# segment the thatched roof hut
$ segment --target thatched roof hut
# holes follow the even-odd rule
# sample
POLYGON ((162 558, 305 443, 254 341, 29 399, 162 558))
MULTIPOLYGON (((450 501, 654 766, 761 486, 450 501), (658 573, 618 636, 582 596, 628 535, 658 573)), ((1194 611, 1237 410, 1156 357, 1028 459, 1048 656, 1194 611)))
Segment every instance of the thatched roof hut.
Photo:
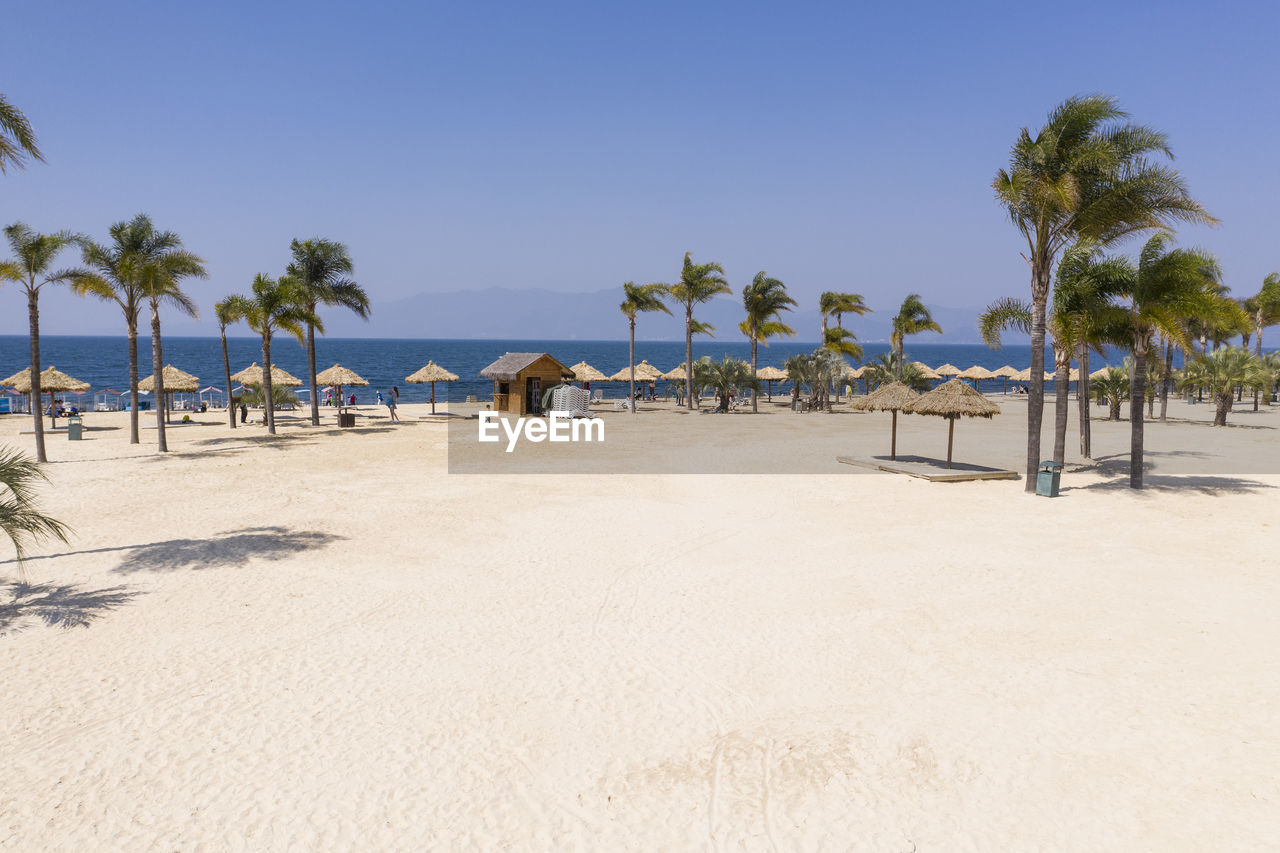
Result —
POLYGON ((433 361, 429 361, 427 365, 406 378, 406 382, 415 384, 430 383, 431 387, 431 395, 430 399, 432 414, 435 414, 435 382, 450 382, 458 380, 459 376, 444 369, 437 365, 433 361))
POLYGON ((547 353, 508 353, 480 371, 480 376, 494 381, 493 410, 519 415, 542 414, 542 391, 566 380, 574 379, 574 372, 547 353))
POLYGON ((367 386, 368 382, 353 371, 335 363, 333 366, 317 374, 316 379, 318 384, 329 386, 367 386))
MULTIPOLYGON (((262 386, 264 379, 264 370, 255 362, 248 367, 237 373, 231 375, 231 379, 244 385, 262 386)), ((301 380, 273 364, 271 370, 271 378, 273 386, 277 385, 283 387, 298 387, 303 384, 301 380)))
POLYGON ((896 459, 896 430, 898 411, 906 411, 921 396, 908 386, 899 382, 893 382, 881 386, 866 396, 852 400, 850 404, 853 409, 861 411, 892 411, 891 436, 891 459, 896 459))
MULTIPOLYGON (((198 377, 185 372, 170 365, 165 365, 162 370, 162 379, 166 394, 177 393, 196 393, 200 387, 198 377)), ((154 373, 140 381, 138 386, 140 391, 154 392, 155 388, 154 373)))
POLYGON ((907 410, 912 414, 931 415, 947 418, 949 423, 947 459, 947 467, 951 468, 954 430, 955 422, 960 416, 989 418, 1001 412, 998 406, 958 379, 952 379, 923 395, 913 402, 907 410))
POLYGON ((599 382, 608 381, 608 377, 600 371, 584 361, 581 361, 570 368, 574 374, 575 380, 581 382, 599 382))

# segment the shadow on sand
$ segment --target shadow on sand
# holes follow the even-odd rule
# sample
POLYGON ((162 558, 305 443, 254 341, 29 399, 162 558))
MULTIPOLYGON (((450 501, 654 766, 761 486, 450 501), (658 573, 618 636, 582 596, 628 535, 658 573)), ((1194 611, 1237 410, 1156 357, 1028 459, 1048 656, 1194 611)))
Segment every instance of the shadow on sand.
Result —
MULTIPOLYGON (((118 573, 155 572, 169 572, 187 569, 200 570, 241 566, 250 559, 281 560, 301 552, 323 547, 347 537, 320 531, 293 530, 282 526, 250 527, 219 533, 204 539, 175 539, 140 545, 109 547, 27 557, 26 562, 56 558, 61 556, 125 552, 120 562, 113 570, 118 573)), ((0 561, 1 565, 15 561, 0 561)))
MULTIPOLYGON (((1160 451, 1145 454, 1142 492, 1193 492, 1209 495, 1257 492, 1277 488, 1271 484, 1247 477, 1222 474, 1156 474, 1159 458, 1185 458, 1202 459, 1209 458, 1209 454, 1195 451, 1160 451)), ((1071 466, 1070 472, 1087 472, 1110 478, 1102 482, 1083 485, 1063 486, 1062 492, 1077 490, 1129 490, 1129 455, 1125 453, 1095 458, 1092 465, 1071 466)))
POLYGON ((34 584, 21 583, 8 586, 11 600, 0 600, 0 635, 19 628, 25 623, 39 621, 51 627, 62 628, 87 627, 92 621, 132 600, 138 594, 127 587, 119 586, 90 590, 69 584, 34 584))

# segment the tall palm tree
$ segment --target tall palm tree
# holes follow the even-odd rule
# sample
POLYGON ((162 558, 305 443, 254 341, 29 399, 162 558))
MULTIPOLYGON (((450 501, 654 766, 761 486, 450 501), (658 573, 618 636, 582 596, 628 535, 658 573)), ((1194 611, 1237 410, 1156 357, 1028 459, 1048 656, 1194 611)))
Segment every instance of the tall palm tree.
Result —
MULTIPOLYGON (((1263 331, 1266 327, 1280 323, 1280 272, 1272 272, 1266 276, 1258 293, 1244 302, 1244 307, 1254 331, 1255 356, 1262 358, 1262 345, 1263 331)), ((1258 411, 1259 394, 1255 389, 1254 398, 1254 410, 1258 411)), ((1268 403, 1270 405, 1270 396, 1266 394, 1268 403)))
POLYGON ((324 333, 322 320, 306 306, 312 293, 302 281, 290 274, 277 279, 259 273, 253 281, 251 295, 232 297, 243 310, 242 316, 253 331, 260 335, 262 343, 263 388, 266 425, 270 434, 275 434, 274 406, 271 372, 271 348, 274 336, 279 331, 286 332, 302 343, 311 328, 324 333))
POLYGON ((163 379, 163 361, 160 309, 163 304, 174 307, 191 317, 198 317, 198 307, 181 288, 181 282, 188 278, 208 278, 203 259, 184 249, 181 238, 173 231, 157 231, 153 229, 144 241, 140 251, 131 261, 141 293, 150 306, 153 359, 153 392, 156 403, 157 445, 158 452, 167 452, 165 393, 163 379))
MULTIPOLYGON (((754 277, 751 284, 744 287, 742 295, 746 317, 740 324, 740 329, 751 342, 751 358, 750 365, 753 377, 758 369, 757 344, 767 345, 768 338, 784 335, 792 337, 795 333, 792 328, 781 321, 781 311, 789 311, 798 303, 787 294, 785 284, 780 280, 769 277, 765 271, 760 271, 754 277)), ((758 395, 752 394, 752 412, 758 412, 758 395)))
POLYGON ((248 310, 249 303, 243 296, 232 295, 215 304, 214 309, 216 318, 219 324, 222 356, 224 363, 224 380, 226 384, 226 396, 230 427, 235 430, 236 426, 235 408, 231 394, 231 383, 229 358, 226 333, 227 326, 244 319, 248 310))
POLYGON ((1197 355, 1187 365, 1182 377, 1183 385, 1207 389, 1216 404, 1214 426, 1225 426, 1227 416, 1232 407, 1235 392, 1238 387, 1251 387, 1260 389, 1270 384, 1272 378, 1261 358, 1242 347, 1218 347, 1210 355, 1197 355))
POLYGON ((635 368, 634 353, 636 318, 638 313, 659 311, 670 314, 670 310, 662 299, 667 292, 667 286, 660 283, 637 285, 633 282, 627 282, 623 284, 624 300, 620 306, 621 313, 629 320, 629 390, 630 410, 633 415, 637 410, 635 403, 635 368))
POLYGON ((934 321, 930 312, 921 300, 919 294, 912 293, 905 298, 898 312, 892 320, 891 347, 898 357, 897 365, 899 373, 897 378, 900 382, 902 378, 901 372, 903 360, 903 344, 906 336, 928 331, 942 333, 941 327, 934 321))
POLYGON ((15 450, 0 448, 0 530, 8 537, 15 551, 20 580, 25 583, 26 579, 23 563, 26 545, 44 538, 54 538, 66 543, 69 531, 65 525, 42 512, 35 499, 35 488, 38 483, 47 479, 37 463, 25 457, 15 450))
POLYGON ((1026 491, 1034 491, 1043 415, 1043 379, 1046 312, 1054 262, 1067 244, 1084 237, 1105 246, 1131 234, 1167 226, 1175 222, 1216 222, 1189 194, 1178 172, 1151 159, 1152 155, 1171 155, 1165 135, 1148 127, 1121 123, 1128 116, 1110 96, 1092 95, 1069 98, 1051 112, 1046 123, 1034 136, 1024 127, 1011 149, 1008 168, 1000 169, 992 183, 997 199, 1028 244, 1024 255, 1030 268, 1032 317, 1026 491))
POLYGON ((819 309, 821 317, 821 340, 826 341, 828 326, 828 318, 832 316, 836 318, 837 328, 842 328, 842 317, 846 312, 862 316, 872 311, 866 306, 864 298, 861 294, 826 291, 819 296, 819 309))
MULTIPOLYGON (((367 294, 362 287, 349 277, 354 273, 354 266, 347 248, 344 244, 323 238, 315 238, 303 241, 293 240, 290 247, 293 259, 287 269, 287 274, 300 282, 305 291, 305 298, 302 304, 307 314, 314 317, 321 305, 347 308, 366 320, 370 311, 370 302, 367 294)), ((319 410, 315 342, 315 333, 319 324, 307 321, 306 326, 306 344, 311 405, 312 426, 319 426, 319 410)))
POLYGON ((145 301, 140 271, 156 236, 154 225, 146 214, 139 213, 131 220, 114 223, 109 229, 110 243, 100 244, 86 240, 82 246, 82 261, 101 285, 91 291, 105 300, 113 302, 121 308, 126 324, 129 367, 130 421, 130 444, 140 444, 139 425, 139 388, 138 326, 141 309, 145 301))
POLYGON ((1141 489, 1143 482, 1143 427, 1142 402, 1146 400, 1147 360, 1156 333, 1161 333, 1185 346, 1190 346, 1185 330, 1187 317, 1211 315, 1220 311, 1227 298, 1219 293, 1215 286, 1220 277, 1216 260, 1203 252, 1187 249, 1168 249, 1171 238, 1166 232, 1159 232, 1148 239, 1142 249, 1137 266, 1130 265, 1121 294, 1125 304, 1115 309, 1129 329, 1133 365, 1130 375, 1130 407, 1131 437, 1130 488, 1141 489))
POLYGON ((694 393, 694 375, 692 353, 692 336, 699 330, 706 332, 712 328, 707 324, 694 319, 693 314, 695 306, 705 303, 718 295, 733 292, 724 276, 724 269, 717 263, 693 264, 690 252, 685 252, 680 279, 677 283, 667 286, 668 293, 685 309, 686 381, 687 407, 691 409, 695 406, 694 393))
POLYGON ((43 161, 32 127, 23 112, 9 102, 4 95, 0 93, 0 174, 4 174, 9 166, 23 168, 28 158, 43 161))
POLYGON ((7 280, 15 282, 26 292, 28 304, 31 383, 31 409, 33 417, 37 462, 47 462, 42 415, 40 373, 42 369, 40 354, 39 309, 38 300, 41 289, 50 284, 67 284, 74 287, 84 273, 79 270, 53 270, 53 262, 62 251, 83 238, 66 231, 50 234, 41 234, 21 222, 5 227, 4 232, 13 256, 12 260, 0 262, 0 282, 7 280))

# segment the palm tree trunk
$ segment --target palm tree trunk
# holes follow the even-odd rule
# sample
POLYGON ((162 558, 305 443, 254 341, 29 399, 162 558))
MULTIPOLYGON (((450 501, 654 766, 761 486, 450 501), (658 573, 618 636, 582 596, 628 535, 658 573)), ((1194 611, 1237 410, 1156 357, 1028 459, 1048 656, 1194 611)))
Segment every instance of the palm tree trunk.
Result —
POLYGON ((140 444, 139 423, 139 393, 138 389, 139 377, 139 372, 137 322, 137 311, 136 306, 131 313, 126 309, 129 358, 130 418, 130 444, 140 444))
POLYGON ((896 372, 896 381, 901 382, 902 381, 903 371, 903 341, 899 340, 894 346, 894 350, 897 355, 896 372))
MULTIPOLYGON (((757 375, 757 348, 758 340, 754 333, 751 338, 751 366, 753 378, 757 375)), ((752 393, 752 413, 758 413, 758 388, 752 393)))
POLYGON ((40 381, 41 366, 40 355, 38 292, 33 281, 27 288, 29 315, 30 376, 31 398, 37 461, 41 463, 48 462, 47 458, 44 438, 42 392, 40 381))
POLYGON ((1068 392, 1070 364, 1070 349, 1064 349, 1060 354, 1055 347, 1056 362, 1055 385, 1055 425, 1054 460, 1060 464, 1065 464, 1066 433, 1069 419, 1069 407, 1070 397, 1068 392))
POLYGON ((235 413, 232 402, 231 391, 231 382, 229 368, 229 359, 225 329, 225 325, 221 327, 221 344, 224 363, 224 377, 226 392, 226 402, 230 425, 232 429, 236 428, 235 413))
POLYGON ((1145 397, 1147 342, 1143 336, 1140 340, 1135 340, 1130 386, 1131 455, 1130 470, 1130 488, 1141 489, 1143 485, 1143 452, 1144 430, 1143 404, 1145 397))
POLYGON ((162 372, 163 368, 163 363, 161 329, 158 300, 154 299, 151 302, 151 313, 153 360, 153 397, 155 401, 158 436, 158 452, 167 452, 166 419, 164 389, 162 372))
MULTIPOLYGON (((306 340, 310 396, 311 420, 312 426, 319 426, 319 416, 315 340, 315 330, 313 324, 308 324, 306 340)), ((314 314, 316 307, 314 303, 309 306, 310 311, 314 314)))
POLYGON ((635 316, 629 317, 629 402, 630 410, 633 415, 636 413, 635 398, 635 375, 634 352, 635 322, 635 316))
POLYGON ((687 397, 686 404, 689 409, 694 409, 693 380, 692 357, 692 307, 687 305, 686 314, 686 333, 685 337, 686 347, 686 389, 687 397))
MULTIPOLYGON (((273 395, 273 389, 271 375, 271 336, 268 332, 262 336, 263 383, 265 414, 264 418, 269 434, 275 435, 273 395)), ((314 370, 312 374, 314 388, 314 370)), ((313 403, 315 397, 313 392, 313 403)))
POLYGON ((1030 378, 1028 400, 1028 424, 1025 492, 1034 494, 1039 463, 1043 418, 1044 390, 1044 350, 1046 339, 1046 307, 1050 284, 1050 266, 1047 258, 1042 260, 1033 268, 1030 378))
POLYGON ((1166 339, 1164 351, 1164 374, 1161 389, 1161 404, 1160 419, 1162 423, 1167 422, 1167 412, 1172 383, 1173 344, 1171 340, 1166 339))
POLYGON ((1089 349, 1088 344, 1081 342, 1078 357, 1079 372, 1078 391, 1077 395, 1079 412, 1080 451, 1082 458, 1091 459, 1091 437, 1089 371, 1089 349))

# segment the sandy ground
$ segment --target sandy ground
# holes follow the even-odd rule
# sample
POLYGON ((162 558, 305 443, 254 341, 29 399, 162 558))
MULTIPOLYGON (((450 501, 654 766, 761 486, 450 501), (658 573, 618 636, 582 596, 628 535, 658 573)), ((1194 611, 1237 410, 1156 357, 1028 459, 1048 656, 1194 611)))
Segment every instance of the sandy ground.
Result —
MULTIPOLYGON (((1209 407, 1179 404, 1175 423, 1150 426, 1152 489, 1131 494, 1113 458, 1127 447, 1127 424, 1094 423, 1102 466, 1074 465, 1057 500, 1024 496, 1022 482, 939 484, 836 465, 834 454, 885 451, 888 415, 696 416, 665 411, 604 413, 621 470, 661 469, 689 436, 719 434, 745 458, 779 455, 798 475, 449 475, 449 426, 411 417, 398 427, 367 409, 357 430, 311 429, 287 419, 274 440, 259 427, 230 431, 213 413, 170 433, 171 454, 128 445, 123 415, 93 415, 85 442, 51 438, 47 508, 76 528, 70 547, 37 549, 27 586, 0 586, 0 743, 0 849, 159 850, 1271 850, 1280 832, 1280 666, 1280 577, 1275 524, 1280 409, 1232 416, 1239 428, 1204 427, 1209 407)), ((958 426, 956 458, 1021 467, 1025 409, 1010 399, 1003 417, 958 426)), ((904 418, 898 447, 933 456, 945 451, 944 421, 904 418)), ((27 420, 0 419, 0 442, 30 449, 27 420)))

